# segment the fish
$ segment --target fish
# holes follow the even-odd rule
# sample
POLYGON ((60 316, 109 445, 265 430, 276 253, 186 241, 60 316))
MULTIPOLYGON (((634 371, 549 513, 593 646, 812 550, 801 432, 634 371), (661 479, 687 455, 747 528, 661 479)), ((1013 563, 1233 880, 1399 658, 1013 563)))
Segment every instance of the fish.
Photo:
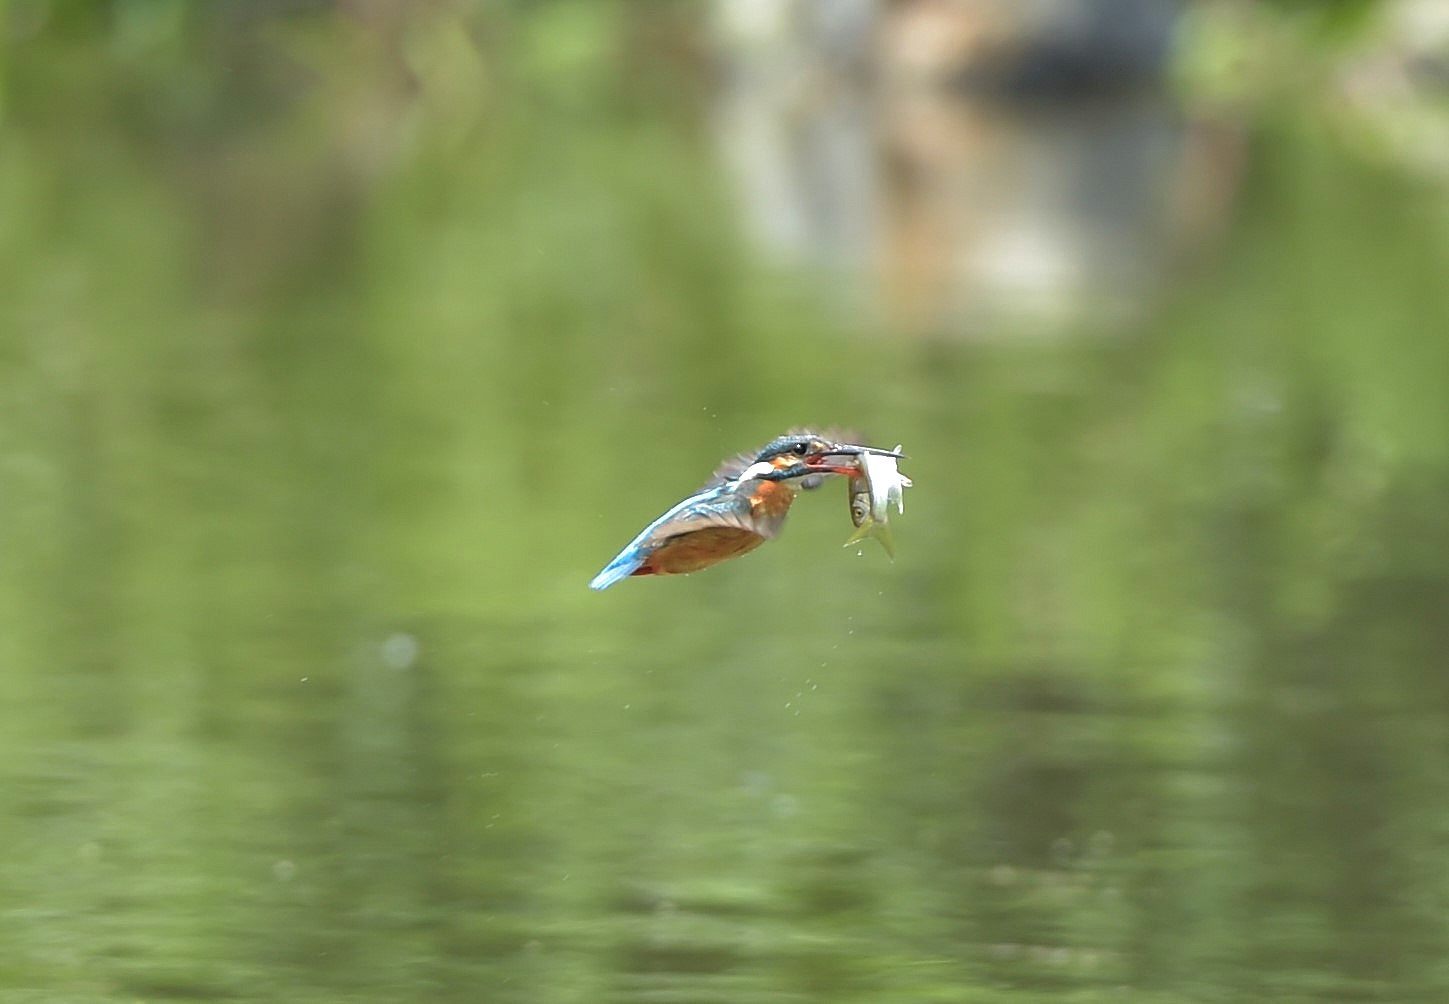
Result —
MULTIPOLYGON (((890 558, 894 559, 894 544, 889 525, 889 507, 893 502, 899 514, 903 514, 903 488, 912 486, 912 480, 898 472, 896 458, 877 454, 863 454, 857 459, 860 473, 850 476, 848 483, 848 500, 851 519, 857 529, 843 545, 847 547, 857 544, 869 536, 874 536, 881 544, 890 558)), ((901 452, 901 446, 897 445, 895 452, 901 452)))

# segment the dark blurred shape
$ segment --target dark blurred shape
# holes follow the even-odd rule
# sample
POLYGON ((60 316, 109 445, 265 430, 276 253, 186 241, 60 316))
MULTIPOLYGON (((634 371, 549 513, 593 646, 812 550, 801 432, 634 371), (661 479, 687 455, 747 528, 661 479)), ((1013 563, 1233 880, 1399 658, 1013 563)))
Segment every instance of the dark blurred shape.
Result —
POLYGON ((1051 95, 1079 96, 1085 91, 1106 91, 1152 84, 1159 80, 1166 64, 1172 33, 1183 5, 1177 0, 1050 0, 1046 2, 995 0, 886 0, 880 6, 879 61, 881 70, 890 77, 1021 96, 1051 95))
POLYGON ((866 304, 893 327, 912 332, 979 337, 1000 332, 1058 334, 1132 319, 1171 278, 1174 263, 1194 254, 1217 232, 1236 188, 1240 157, 1239 133, 1227 122, 1189 121, 1164 92, 1164 72, 1183 5, 1175 2, 1011 3, 1000 0, 903 0, 830 4, 809 0, 722 5, 717 34, 730 81, 720 99, 722 140, 735 168, 742 197, 761 242, 786 260, 873 279, 866 304))

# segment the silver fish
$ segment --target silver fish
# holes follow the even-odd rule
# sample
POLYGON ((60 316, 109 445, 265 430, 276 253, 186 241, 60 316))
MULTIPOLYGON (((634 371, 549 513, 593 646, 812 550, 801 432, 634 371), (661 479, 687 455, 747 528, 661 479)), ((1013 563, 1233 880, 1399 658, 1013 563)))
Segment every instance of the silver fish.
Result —
POLYGON ((872 507, 870 497, 869 483, 863 475, 850 477, 848 485, 848 498, 851 517, 854 526, 859 527, 869 517, 872 507))
MULTIPOLYGON (((868 536, 876 537, 893 561, 894 545, 889 526, 889 505, 894 503, 899 513, 903 513, 903 489, 912 485, 912 481, 898 471, 895 457, 864 453, 858 459, 860 473, 851 477, 848 483, 848 499, 852 522, 857 528, 843 546, 855 545, 868 536)), ((898 445, 895 450, 898 454, 902 448, 898 445)))

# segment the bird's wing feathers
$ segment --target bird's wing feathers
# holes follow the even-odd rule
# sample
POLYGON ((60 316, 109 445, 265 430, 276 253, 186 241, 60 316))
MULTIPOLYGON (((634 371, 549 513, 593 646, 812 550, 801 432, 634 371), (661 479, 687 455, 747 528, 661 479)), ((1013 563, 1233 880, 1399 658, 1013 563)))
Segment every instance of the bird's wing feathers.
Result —
POLYGON ((712 527, 728 527, 772 537, 775 527, 763 528, 753 516, 748 498, 732 492, 721 493, 714 490, 706 490, 683 501, 655 521, 646 532, 650 544, 658 544, 677 534, 712 527))
POLYGON ((702 486, 702 490, 716 488, 736 479, 746 469, 752 464, 757 453, 742 452, 722 460, 712 473, 706 483, 702 486))

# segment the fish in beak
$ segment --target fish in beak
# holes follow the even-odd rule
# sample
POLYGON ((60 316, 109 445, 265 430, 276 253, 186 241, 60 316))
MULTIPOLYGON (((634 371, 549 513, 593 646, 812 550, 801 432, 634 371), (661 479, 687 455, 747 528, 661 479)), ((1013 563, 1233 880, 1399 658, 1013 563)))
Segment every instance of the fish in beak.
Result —
POLYGON ((889 526, 889 509, 893 504, 899 513, 903 513, 903 489, 912 485, 911 480, 898 471, 896 461, 901 456, 898 446, 896 451, 872 451, 859 456, 859 470, 852 475, 848 484, 848 500, 852 521, 857 529, 845 543, 847 547, 862 541, 869 535, 877 538, 890 557, 894 559, 894 545, 889 526))

